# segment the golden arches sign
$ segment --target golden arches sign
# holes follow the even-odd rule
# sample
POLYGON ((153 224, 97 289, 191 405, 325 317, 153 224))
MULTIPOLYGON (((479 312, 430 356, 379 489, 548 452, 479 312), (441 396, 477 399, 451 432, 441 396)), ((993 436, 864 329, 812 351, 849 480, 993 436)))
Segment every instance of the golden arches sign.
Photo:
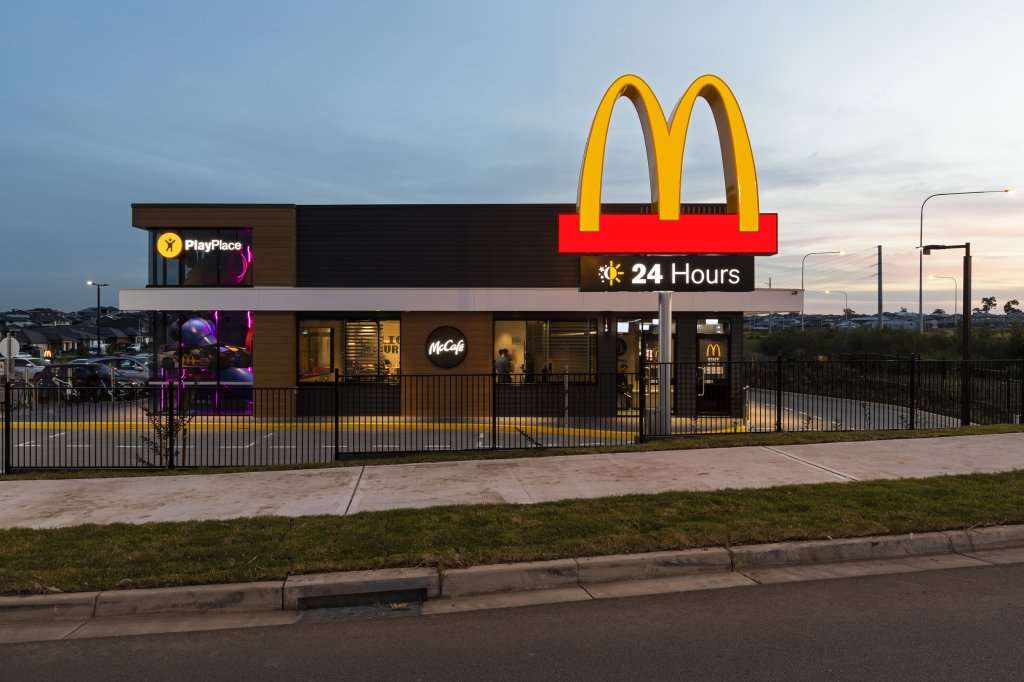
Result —
POLYGON ((777 252, 777 215, 760 214, 757 177, 747 129, 736 98, 724 81, 713 75, 702 75, 689 86, 668 118, 650 87, 637 75, 625 75, 615 80, 602 97, 593 121, 585 150, 578 190, 577 215, 559 217, 559 251, 570 253, 672 253, 745 253, 768 254, 777 252), (623 97, 629 99, 638 113, 647 151, 652 210, 658 215, 601 215, 601 199, 605 151, 611 116, 616 102, 623 97), (686 136, 693 109, 699 97, 710 105, 717 128, 722 155, 726 194, 726 215, 680 215, 681 178, 686 136), (723 229, 729 225, 735 226, 728 233, 723 229), (680 234, 679 226, 687 228, 686 233, 680 234))

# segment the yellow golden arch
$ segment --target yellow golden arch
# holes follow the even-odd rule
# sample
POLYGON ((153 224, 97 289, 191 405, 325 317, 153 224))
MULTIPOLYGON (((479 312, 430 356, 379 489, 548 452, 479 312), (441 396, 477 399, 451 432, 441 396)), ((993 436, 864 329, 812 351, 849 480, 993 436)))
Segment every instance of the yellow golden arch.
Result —
POLYGON ((632 101, 640 120, 647 150, 652 206, 663 221, 679 220, 682 164, 687 130, 697 97, 705 99, 711 108, 718 132, 723 162, 728 213, 738 214, 740 232, 757 232, 759 227, 759 206, 756 173, 748 133, 737 101, 725 82, 713 75, 702 75, 690 85, 678 102, 670 119, 666 119, 660 104, 650 87, 637 75, 624 75, 616 80, 605 93, 596 112, 586 147, 579 185, 577 207, 580 231, 599 231, 603 169, 608 130, 614 105, 621 96, 632 101))
POLYGON ((720 358, 722 354, 721 346, 717 343, 709 343, 706 348, 705 353, 706 357, 709 358, 716 357, 720 358))

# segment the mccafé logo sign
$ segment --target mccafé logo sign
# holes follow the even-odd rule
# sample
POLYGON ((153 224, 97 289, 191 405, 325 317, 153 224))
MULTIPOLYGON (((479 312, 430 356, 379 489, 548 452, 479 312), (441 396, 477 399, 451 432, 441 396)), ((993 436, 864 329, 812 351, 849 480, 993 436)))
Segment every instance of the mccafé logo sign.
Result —
POLYGON ((224 251, 235 252, 242 251, 242 242, 230 242, 219 239, 206 240, 184 239, 178 234, 171 232, 165 232, 157 237, 157 251, 165 258, 176 258, 184 251, 210 252, 215 251, 224 251))
POLYGON ((446 368, 452 368, 458 366, 464 360, 467 348, 466 336, 459 330, 453 327, 446 326, 437 328, 428 335, 426 342, 426 351, 428 359, 437 367, 446 368))
POLYGON ((758 190, 752 151, 742 114, 733 93, 721 79, 712 75, 701 76, 688 87, 668 119, 650 87, 636 75, 625 75, 616 80, 606 92, 597 109, 585 150, 578 191, 577 214, 559 215, 559 253, 734 254, 768 255, 777 253, 777 214, 760 214, 758 190), (621 96, 629 99, 637 111, 647 148, 652 208, 652 214, 601 214, 601 193, 604 159, 609 125, 614 105, 621 96), (710 105, 717 127, 722 154, 726 189, 726 214, 680 214, 680 188, 686 136, 693 108, 699 96, 710 105))

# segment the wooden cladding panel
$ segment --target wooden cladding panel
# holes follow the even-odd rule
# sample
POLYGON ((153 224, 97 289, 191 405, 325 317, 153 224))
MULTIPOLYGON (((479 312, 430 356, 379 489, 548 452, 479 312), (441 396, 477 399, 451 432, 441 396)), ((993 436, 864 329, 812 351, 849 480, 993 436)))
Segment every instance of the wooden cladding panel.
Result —
POLYGON ((491 375, 493 366, 493 315, 489 313, 425 313, 405 312, 401 319, 402 415, 441 418, 470 415, 481 417, 490 416, 491 412, 493 385, 489 377, 478 375, 491 375), (426 339, 433 330, 441 326, 452 326, 463 332, 467 340, 466 357, 460 365, 451 369, 438 368, 430 362, 426 354, 426 339), (421 379, 415 375, 432 375, 421 379), (460 379, 460 375, 477 375, 460 379), (447 380, 434 377, 452 377, 447 380))
POLYGON ((297 286, 296 235, 296 209, 294 205, 262 205, 240 206, 212 205, 133 205, 132 226, 148 229, 251 228, 253 232, 254 266, 254 286, 297 286))
POLYGON ((297 379, 297 329, 296 314, 292 312, 253 312, 253 323, 254 386, 258 388, 295 388, 297 379))

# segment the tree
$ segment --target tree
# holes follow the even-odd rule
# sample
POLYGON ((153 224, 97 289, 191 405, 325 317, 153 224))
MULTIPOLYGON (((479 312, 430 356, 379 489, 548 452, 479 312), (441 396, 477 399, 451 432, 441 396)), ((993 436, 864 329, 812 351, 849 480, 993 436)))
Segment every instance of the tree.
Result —
POLYGON ((987 315, 996 305, 996 299, 993 295, 992 297, 985 297, 981 299, 982 306, 981 307, 981 311, 987 315))
POLYGON ((1013 299, 1004 303, 1003 310, 1006 315, 1016 314, 1020 314, 1022 312, 1014 306, 1020 305, 1018 299, 1013 299))
POLYGON ((935 315, 946 315, 946 311, 942 308, 937 308, 930 314, 935 315))
POLYGON ((843 312, 844 316, 848 317, 857 313, 851 308, 844 308, 843 312))

